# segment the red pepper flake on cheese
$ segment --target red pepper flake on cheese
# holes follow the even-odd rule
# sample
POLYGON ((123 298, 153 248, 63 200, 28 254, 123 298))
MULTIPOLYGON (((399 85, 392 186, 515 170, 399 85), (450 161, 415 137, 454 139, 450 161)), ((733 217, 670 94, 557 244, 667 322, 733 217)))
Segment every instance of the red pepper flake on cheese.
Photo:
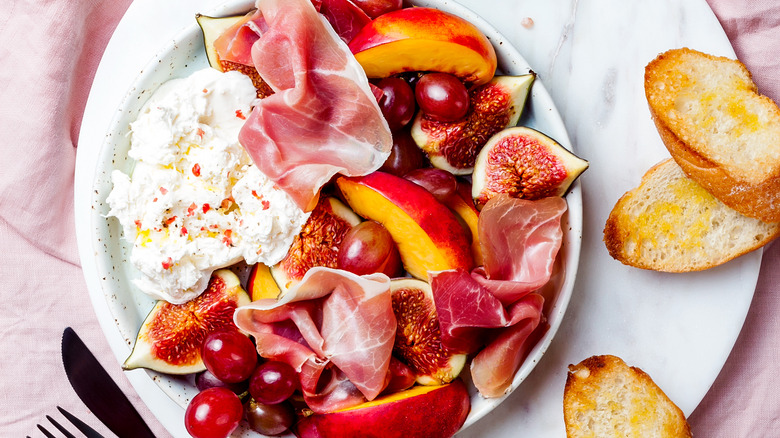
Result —
POLYGON ((263 200, 261 201, 263 208, 263 210, 268 210, 270 207, 270 202, 267 200, 263 200))
POLYGON ((139 220, 135 220, 134 223, 136 226, 137 230, 140 230, 142 227, 142 222, 139 220))
POLYGON ((201 168, 199 164, 197 163, 193 165, 192 170, 193 175, 197 177, 200 177, 201 173, 201 168))
POLYGON ((168 193, 168 190, 166 188, 162 187, 160 187, 159 190, 161 193, 162 194, 164 195, 168 193))
POLYGON ((210 209, 210 205, 208 203, 204 203, 202 207, 202 210, 204 214, 208 212, 210 209))
POLYGON ((173 264, 172 258, 170 257, 169 257, 164 261, 162 262, 162 266, 164 270, 167 270, 171 268, 173 264))
POLYGON ((242 111, 243 110, 238 109, 235 113, 237 118, 241 119, 242 120, 246 120, 246 118, 242 111))
POLYGON ((168 226, 174 222, 177 218, 177 216, 173 216, 164 221, 164 225, 167 226, 168 226))
POLYGON ((182 227, 181 230, 181 235, 184 236, 188 234, 187 228, 186 227, 182 227))
POLYGON ((188 207, 186 215, 189 217, 194 215, 194 213, 197 208, 197 204, 195 204, 194 202, 188 207))
POLYGON ((229 229, 224 232, 224 236, 222 240, 223 243, 227 246, 232 246, 232 231, 233 230, 229 229))
POLYGON ((199 127, 196 132, 196 135, 200 138, 202 139, 205 133, 205 131, 204 131, 199 127))

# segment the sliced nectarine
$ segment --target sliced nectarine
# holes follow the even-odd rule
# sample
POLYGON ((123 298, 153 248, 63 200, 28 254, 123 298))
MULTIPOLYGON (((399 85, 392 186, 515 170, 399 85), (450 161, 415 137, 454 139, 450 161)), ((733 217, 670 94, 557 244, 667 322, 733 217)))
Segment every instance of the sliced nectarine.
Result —
POLYGON ((454 195, 446 199, 445 203, 452 211, 456 213, 462 222, 470 232, 472 237, 471 249, 475 264, 479 267, 483 263, 479 237, 478 228, 478 217, 479 213, 474 204, 471 193, 471 186, 468 182, 458 181, 457 191, 454 195))
POLYGON ((483 84, 491 80, 495 73, 497 62, 495 50, 485 35, 473 24, 455 15, 432 8, 420 7, 411 7, 383 14, 364 27, 349 43, 349 47, 370 78, 380 78, 407 71, 432 71, 450 73, 470 84, 483 84))
POLYGON ((474 266, 468 235, 452 211, 440 202, 424 188, 406 179, 382 172, 376 172, 362 177, 341 177, 337 179, 337 184, 347 202, 356 213, 365 218, 374 220, 384 225, 395 240, 405 269, 413 276, 426 280, 428 271, 436 271, 459 268, 469 270, 474 266))
POLYGON ((253 265, 247 284, 247 290, 253 302, 260 299, 271 298, 276 299, 279 295, 281 291, 273 277, 268 266, 261 263, 253 265))
POLYGON ((296 436, 303 438, 334 436, 344 437, 423 438, 448 438, 455 434, 464 423, 470 410, 470 398, 466 388, 462 381, 456 380, 449 384, 441 386, 419 386, 370 401, 354 407, 325 414, 315 414, 301 419, 296 426, 296 436))

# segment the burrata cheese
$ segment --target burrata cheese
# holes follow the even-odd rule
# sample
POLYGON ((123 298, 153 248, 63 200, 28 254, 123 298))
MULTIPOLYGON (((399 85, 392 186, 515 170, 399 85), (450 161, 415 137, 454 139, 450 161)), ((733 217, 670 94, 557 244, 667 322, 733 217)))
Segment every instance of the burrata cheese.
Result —
POLYGON ((113 188, 107 199, 110 209, 107 216, 118 218, 123 230, 123 237, 131 244, 130 261, 140 274, 134 282, 143 292, 155 298, 178 304, 193 299, 204 291, 213 270, 239 262, 275 264, 283 258, 308 217, 289 197, 254 166, 238 140, 238 134, 256 98, 256 91, 249 78, 238 72, 221 72, 207 67, 185 78, 168 81, 154 93, 130 127, 131 146, 127 156, 135 160, 134 170, 128 175, 116 169, 111 173, 113 188))

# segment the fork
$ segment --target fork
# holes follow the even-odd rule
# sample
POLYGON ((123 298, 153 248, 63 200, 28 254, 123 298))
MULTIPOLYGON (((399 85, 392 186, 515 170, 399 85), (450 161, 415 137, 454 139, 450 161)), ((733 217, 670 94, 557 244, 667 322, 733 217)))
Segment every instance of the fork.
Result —
MULTIPOLYGON (((59 406, 56 407, 64 417, 68 420, 80 431, 88 438, 104 438, 102 435, 72 414, 59 406)), ((49 415, 45 415, 46 419, 67 438, 77 438, 72 434, 66 428, 49 415)), ((40 424, 36 424, 37 428, 48 438, 55 438, 57 437, 40 424)))

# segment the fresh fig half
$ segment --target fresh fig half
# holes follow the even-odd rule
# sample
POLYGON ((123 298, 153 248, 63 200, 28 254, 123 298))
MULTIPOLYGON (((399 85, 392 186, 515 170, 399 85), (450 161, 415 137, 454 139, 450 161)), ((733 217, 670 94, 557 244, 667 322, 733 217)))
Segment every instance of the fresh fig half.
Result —
POLYGON ((411 134, 416 143, 427 155, 433 166, 450 172, 456 175, 466 175, 471 173, 477 156, 490 137, 503 129, 517 124, 525 105, 530 88, 536 77, 535 72, 519 76, 496 76, 489 83, 470 89, 469 94, 469 110, 464 118, 451 122, 443 122, 434 119, 419 111, 411 127, 411 134))
POLYGON ((467 355, 450 353, 441 343, 441 331, 430 285, 425 281, 409 278, 391 279, 392 306, 397 322, 397 333, 392 353, 415 372, 417 383, 424 385, 439 385, 451 382, 459 375, 465 364, 467 355))
POLYGON ((577 177, 588 168, 589 163, 573 154, 558 143, 541 132, 525 127, 512 127, 504 130, 493 136, 484 147, 477 158, 472 178, 472 195, 477 208, 481 208, 494 195, 504 193, 513 197, 532 200, 553 196, 563 196, 577 177))
POLYGON ((221 34, 244 18, 244 15, 237 15, 225 17, 213 17, 200 14, 196 14, 196 20, 202 32, 205 51, 210 66, 218 70, 222 71, 219 61, 219 57, 213 43, 221 34))
POLYGON ((230 270, 223 269, 213 272, 206 291, 192 301, 177 305, 160 300, 146 317, 137 336, 133 350, 122 366, 126 370, 145 368, 168 374, 187 374, 199 372, 206 369, 201 357, 201 348, 204 340, 209 333, 224 329, 236 329, 233 320, 233 313, 237 307, 248 304, 251 300, 241 286, 239 278, 230 270))
POLYGON ((342 241, 347 232, 354 226, 360 223, 361 219, 346 205, 334 197, 321 197, 298 236, 296 236, 286 257, 281 261, 269 269, 283 296, 288 289, 301 280, 310 268, 319 266, 333 268, 337 268, 338 251, 342 241))

